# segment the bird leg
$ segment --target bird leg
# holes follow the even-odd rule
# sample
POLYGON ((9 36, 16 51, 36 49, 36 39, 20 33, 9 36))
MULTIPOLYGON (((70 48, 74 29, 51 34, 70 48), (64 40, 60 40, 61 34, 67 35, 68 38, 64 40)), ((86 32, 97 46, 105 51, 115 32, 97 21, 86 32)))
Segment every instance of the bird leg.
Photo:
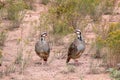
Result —
POLYGON ((44 65, 47 65, 47 61, 44 61, 44 65))
POLYGON ((44 60, 42 58, 42 65, 44 65, 44 60))
POLYGON ((47 58, 43 59, 43 65, 47 65, 47 59, 45 59, 47 58))
POLYGON ((76 66, 79 66, 78 60, 75 59, 74 61, 76 66))
POLYGON ((40 58, 40 61, 36 64, 40 64, 41 66, 42 62, 42 58, 40 58))
POLYGON ((70 60, 69 56, 66 61, 67 64, 70 60))

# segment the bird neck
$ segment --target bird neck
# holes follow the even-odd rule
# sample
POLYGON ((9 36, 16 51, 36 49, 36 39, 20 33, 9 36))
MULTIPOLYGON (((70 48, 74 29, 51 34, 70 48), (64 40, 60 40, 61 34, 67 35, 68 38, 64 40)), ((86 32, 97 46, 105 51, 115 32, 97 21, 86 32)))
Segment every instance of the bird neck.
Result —
POLYGON ((81 42, 82 40, 82 36, 80 35, 78 35, 78 38, 81 42))
POLYGON ((44 42, 45 40, 44 36, 43 38, 42 36, 40 39, 41 42, 44 42))

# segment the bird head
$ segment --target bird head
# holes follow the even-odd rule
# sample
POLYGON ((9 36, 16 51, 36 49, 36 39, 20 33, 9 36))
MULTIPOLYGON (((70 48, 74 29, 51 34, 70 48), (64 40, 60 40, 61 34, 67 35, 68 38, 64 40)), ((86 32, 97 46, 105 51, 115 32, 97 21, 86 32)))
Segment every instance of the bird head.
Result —
POLYGON ((47 37, 47 32, 43 32, 40 36, 40 41, 45 41, 45 37, 47 37))
POLYGON ((77 38, 82 41, 83 40, 81 35, 81 31, 78 29, 76 29, 75 32, 77 34, 77 38))
POLYGON ((47 32, 43 32, 41 35, 41 37, 46 37, 47 36, 47 32))
POLYGON ((81 35, 81 31, 78 29, 76 29, 75 32, 77 35, 81 35))

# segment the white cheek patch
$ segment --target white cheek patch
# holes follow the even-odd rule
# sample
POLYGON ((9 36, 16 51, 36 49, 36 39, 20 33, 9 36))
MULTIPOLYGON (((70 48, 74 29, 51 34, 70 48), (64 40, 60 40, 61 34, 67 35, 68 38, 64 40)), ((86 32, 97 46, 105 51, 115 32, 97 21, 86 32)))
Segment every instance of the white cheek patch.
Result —
POLYGON ((77 36, 80 37, 80 35, 77 36))
POLYGON ((81 33, 77 31, 76 33, 79 34, 81 33))
POLYGON ((45 35, 44 33, 43 37, 47 36, 45 35))

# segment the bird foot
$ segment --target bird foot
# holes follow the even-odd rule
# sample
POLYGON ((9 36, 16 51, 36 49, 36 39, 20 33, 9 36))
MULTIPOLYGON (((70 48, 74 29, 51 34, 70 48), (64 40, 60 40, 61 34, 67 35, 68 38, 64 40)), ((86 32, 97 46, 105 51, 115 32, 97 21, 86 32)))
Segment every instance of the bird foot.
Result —
POLYGON ((43 63, 39 62, 34 63, 37 64, 41 65, 43 63))
POLYGON ((42 65, 48 66, 48 65, 47 61, 44 61, 42 65))

